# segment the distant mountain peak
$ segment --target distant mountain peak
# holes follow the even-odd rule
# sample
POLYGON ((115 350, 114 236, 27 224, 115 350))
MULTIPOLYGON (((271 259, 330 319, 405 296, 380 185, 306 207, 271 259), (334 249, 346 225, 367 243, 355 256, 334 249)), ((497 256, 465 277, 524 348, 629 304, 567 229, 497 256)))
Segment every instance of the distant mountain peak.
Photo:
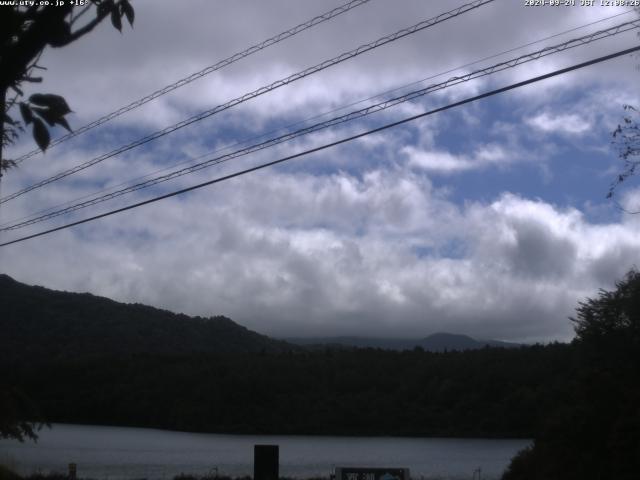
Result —
POLYGON ((333 337, 297 338, 284 338, 284 340, 298 345, 323 347, 332 346, 358 348, 377 348, 389 350, 411 350, 417 347, 422 348, 427 351, 438 352, 449 350, 463 351, 483 348, 486 346, 508 348, 519 347, 519 344, 490 340, 478 340, 467 335, 442 332, 438 332, 419 339, 401 338, 384 338, 349 336, 333 337))

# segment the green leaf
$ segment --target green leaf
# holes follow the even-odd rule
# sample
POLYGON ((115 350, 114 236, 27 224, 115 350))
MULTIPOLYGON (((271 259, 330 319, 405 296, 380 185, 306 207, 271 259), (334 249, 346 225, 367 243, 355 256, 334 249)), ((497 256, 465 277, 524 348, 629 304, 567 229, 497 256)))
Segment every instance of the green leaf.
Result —
POLYGON ((34 94, 29 97, 29 101, 35 105, 48 106, 50 94, 42 94, 36 93, 38 94, 34 94))
POLYGON ((134 9, 128 0, 121 0, 120 6, 121 10, 121 11, 126 17, 131 27, 132 26, 133 26, 135 15, 134 9))
POLYGON ((61 116, 71 112, 71 110, 68 105, 65 99, 61 96, 53 94, 34 94, 29 97, 29 101, 34 104, 40 106, 47 107, 58 116, 61 116))
POLYGON ((48 130, 44 123, 41 119, 37 118, 33 118, 33 137, 40 149, 44 152, 48 146, 50 142, 50 135, 48 130))
POLYGON ((115 5, 113 1, 114 0, 104 0, 97 4, 97 12, 100 17, 104 17, 105 16, 110 12, 111 12, 115 5))
POLYGON ((113 25, 118 31, 122 32, 122 25, 120 13, 116 10, 118 9, 113 9, 111 12, 111 21, 113 25))
POLYGON ((47 122, 50 126, 54 126, 56 122, 56 117, 50 109, 39 107, 32 107, 32 112, 38 115, 47 122))
POLYGON ((19 105, 21 114, 25 124, 26 125, 30 124, 33 118, 33 116, 30 108, 26 103, 22 102, 19 105))
POLYGON ((58 124, 65 128, 67 131, 72 132, 72 130, 69 125, 67 121, 64 117, 59 117, 56 122, 58 124))
POLYGON ((32 111, 38 115, 42 118, 51 126, 53 126, 57 124, 62 126, 66 129, 71 132, 71 129, 67 121, 63 116, 59 116, 54 112, 49 109, 38 107, 32 107, 32 111))

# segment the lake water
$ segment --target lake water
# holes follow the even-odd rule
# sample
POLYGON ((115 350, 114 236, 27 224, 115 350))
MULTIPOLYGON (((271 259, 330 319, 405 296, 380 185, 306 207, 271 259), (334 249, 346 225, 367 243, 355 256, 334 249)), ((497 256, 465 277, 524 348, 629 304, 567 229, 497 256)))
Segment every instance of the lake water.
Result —
POLYGON ((170 479, 181 473, 201 475, 213 472, 214 466, 220 475, 241 476, 253 474, 253 445, 258 444, 277 444, 280 449, 280 475, 299 478, 328 477, 336 466, 365 466, 408 467, 413 478, 462 480, 472 479, 474 470, 481 467, 482 479, 498 479, 515 453, 529 444, 528 440, 453 439, 378 437, 335 437, 198 434, 148 429, 54 424, 52 429, 41 430, 38 443, 0 440, 0 462, 8 465, 23 474, 38 472, 66 472, 69 462, 77 463, 78 476, 99 479, 170 479))

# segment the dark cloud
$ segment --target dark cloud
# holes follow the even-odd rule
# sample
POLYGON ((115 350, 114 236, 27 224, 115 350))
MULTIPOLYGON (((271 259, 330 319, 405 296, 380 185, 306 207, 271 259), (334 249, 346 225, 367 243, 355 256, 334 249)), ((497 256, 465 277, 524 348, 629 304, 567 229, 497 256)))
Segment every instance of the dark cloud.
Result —
POLYGON ((535 278, 560 277, 570 274, 576 260, 577 249, 570 239, 560 237, 552 232, 549 226, 535 220, 531 221, 521 220, 512 224, 514 242, 506 252, 508 260, 512 265, 515 273, 521 275, 531 276, 535 278))

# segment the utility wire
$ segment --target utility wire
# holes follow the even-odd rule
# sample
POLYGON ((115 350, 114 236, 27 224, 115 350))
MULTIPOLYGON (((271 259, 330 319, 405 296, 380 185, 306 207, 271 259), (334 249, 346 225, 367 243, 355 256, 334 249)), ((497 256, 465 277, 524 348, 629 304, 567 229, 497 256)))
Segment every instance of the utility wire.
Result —
POLYGON ((441 107, 394 122, 354 135, 269 162, 214 179, 166 194, 74 222, 9 241, 0 244, 0 248, 17 243, 106 217, 192 191, 217 183, 301 157, 339 145, 404 124, 418 119, 499 94, 592 65, 635 52, 640 50, 640 45, 620 51, 535 77, 503 87, 441 107))
MULTIPOLYGON (((228 66, 233 63, 298 34, 308 29, 338 16, 366 3, 371 0, 352 0, 340 6, 259 43, 177 81, 125 106, 75 130, 49 143, 49 149, 63 142, 80 135, 119 116, 137 108, 157 98, 192 82, 202 77, 228 66)), ((18 164, 40 153, 41 149, 35 149, 14 160, 18 164)))
POLYGON ((496 58, 551 39, 600 23, 607 21, 620 16, 636 13, 634 9, 616 14, 566 30, 507 50, 497 53, 491 55, 480 59, 430 76, 396 88, 379 93, 371 97, 340 107, 328 112, 316 116, 309 119, 317 118, 370 100, 381 97, 387 94, 393 93, 438 77, 450 73, 475 65, 482 62, 496 58))
POLYGON ((178 123, 155 132, 133 142, 62 172, 0 199, 0 205, 43 186, 83 170, 126 151, 142 145, 237 105, 335 65, 374 49, 463 14, 469 11, 494 1, 495 0, 477 0, 464 5, 386 36, 367 44, 362 45, 350 51, 294 74, 236 98, 226 103, 200 113, 178 123))
POLYGON ((286 130, 319 118, 325 117, 331 114, 378 98, 382 98, 386 95, 400 91, 427 81, 477 64, 487 60, 493 59, 518 50, 600 23, 610 20, 617 17, 634 13, 634 9, 619 13, 548 36, 465 64, 395 88, 377 94, 324 112, 262 134, 241 140, 190 159, 185 160, 149 173, 82 196, 73 200, 67 201, 0 224, 0 230, 11 223, 33 218, 73 204, 82 200, 123 186, 135 181, 143 180, 181 165, 187 164, 213 154, 224 151, 236 146, 245 145, 252 141, 267 137, 281 131, 286 130))
POLYGON ((486 76, 554 54, 576 47, 581 46, 635 29, 640 28, 640 20, 625 22, 616 26, 574 39, 527 54, 460 76, 453 77, 443 82, 410 92, 405 94, 301 129, 204 161, 94 198, 23 221, 7 226, 3 225, 0 231, 7 231, 14 230, 38 223, 100 203, 139 190, 237 158, 286 142, 292 139, 370 115, 431 93, 448 88, 455 85, 486 76))

